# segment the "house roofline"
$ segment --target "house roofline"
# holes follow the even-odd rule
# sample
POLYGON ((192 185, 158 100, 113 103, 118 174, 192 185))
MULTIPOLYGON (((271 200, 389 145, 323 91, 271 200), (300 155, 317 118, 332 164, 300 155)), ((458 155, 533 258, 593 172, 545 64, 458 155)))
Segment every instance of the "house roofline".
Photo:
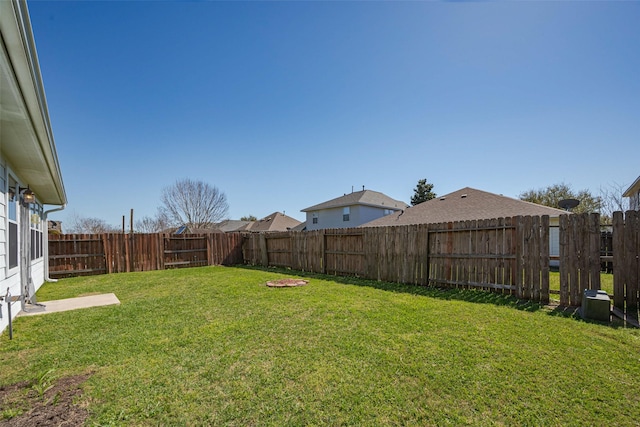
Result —
POLYGON ((26 1, 22 0, 0 1, 0 22, 2 55, 7 59, 6 65, 9 75, 2 78, 15 87, 15 93, 19 94, 18 105, 13 106, 24 112, 23 121, 19 126, 26 126, 33 137, 33 144, 25 144, 23 140, 4 139, 2 151, 16 171, 28 171, 21 174, 21 178, 29 185, 43 204, 62 205, 67 204, 67 199, 52 130, 45 93, 26 1), (42 169, 48 170, 49 180, 42 180, 42 169), (35 161, 38 167, 34 167, 35 161))
POLYGON ((636 191, 640 190, 640 175, 623 194, 623 197, 632 197, 636 191))

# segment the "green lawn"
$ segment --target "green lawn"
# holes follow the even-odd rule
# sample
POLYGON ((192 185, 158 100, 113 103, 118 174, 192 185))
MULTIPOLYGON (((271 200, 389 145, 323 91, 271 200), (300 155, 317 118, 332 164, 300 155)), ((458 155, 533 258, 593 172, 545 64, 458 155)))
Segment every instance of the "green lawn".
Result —
MULTIPOLYGON (((601 272, 600 276, 601 284, 601 289, 604 290, 611 296, 613 295, 613 274, 601 272)), ((555 271, 555 272, 552 271, 549 278, 551 290, 560 291, 560 276, 559 272, 555 271)), ((554 300, 559 301, 559 294, 552 294, 550 299, 554 300)))
MULTIPOLYGON (((38 377, 51 370, 56 377, 92 372, 81 398, 91 413, 90 425, 237 425, 415 425, 510 425, 571 426, 598 425, 637 426, 640 420, 640 331, 584 321, 529 304, 518 304, 513 298, 475 291, 443 290, 311 275, 309 285, 296 288, 266 288, 267 280, 296 276, 293 272, 224 267, 203 268, 108 275, 69 279, 43 286, 38 295, 41 301, 96 293, 115 292, 122 305, 15 319, 13 341, 4 333, 0 338, 0 386, 38 377)), ((6 419, 12 408, 3 408, 6 419)))

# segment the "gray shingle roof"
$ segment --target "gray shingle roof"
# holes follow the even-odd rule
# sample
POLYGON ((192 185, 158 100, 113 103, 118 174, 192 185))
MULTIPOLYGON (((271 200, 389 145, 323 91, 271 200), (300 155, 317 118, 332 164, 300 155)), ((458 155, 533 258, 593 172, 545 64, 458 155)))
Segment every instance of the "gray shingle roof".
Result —
POLYGON ((357 205, 363 205, 389 209, 403 209, 409 206, 405 203, 391 198, 382 193, 370 190, 362 190, 364 191, 353 192, 337 198, 303 209, 302 212, 308 212, 326 209, 336 208, 357 205))
POLYGON ((229 232, 242 231, 247 229, 252 223, 252 221, 232 220, 225 220, 215 225, 218 229, 224 232, 229 232))
POLYGON ((362 227, 400 225, 449 222, 507 217, 522 215, 529 215, 534 216, 547 215, 554 217, 568 213, 565 211, 504 196, 466 187, 457 191, 408 208, 401 212, 394 213, 362 225, 362 227))
POLYGON ((252 232, 269 231, 286 231, 292 229, 300 224, 300 221, 279 212, 274 212, 274 213, 254 222, 248 230, 252 232))

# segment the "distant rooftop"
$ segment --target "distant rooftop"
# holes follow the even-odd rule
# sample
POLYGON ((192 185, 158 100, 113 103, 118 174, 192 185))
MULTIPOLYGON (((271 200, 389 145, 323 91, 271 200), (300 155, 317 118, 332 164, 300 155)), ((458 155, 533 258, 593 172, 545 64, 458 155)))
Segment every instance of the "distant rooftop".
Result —
POLYGON ((451 222, 460 221, 509 217, 521 215, 526 216, 535 216, 548 215, 553 218, 566 213, 566 211, 516 199, 467 187, 451 193, 444 195, 408 208, 401 212, 394 213, 362 225, 361 227, 400 225, 451 222))
POLYGON ((343 207, 357 205, 361 205, 391 209, 403 209, 409 206, 405 203, 391 198, 382 193, 371 190, 363 190, 361 191, 353 192, 307 208, 302 210, 302 212, 308 212, 343 207))

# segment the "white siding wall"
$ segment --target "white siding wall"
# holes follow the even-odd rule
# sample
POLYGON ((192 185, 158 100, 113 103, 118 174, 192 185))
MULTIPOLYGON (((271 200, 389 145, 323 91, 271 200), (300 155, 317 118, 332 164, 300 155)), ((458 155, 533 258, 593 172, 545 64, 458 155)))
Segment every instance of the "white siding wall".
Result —
POLYGON ((7 263, 6 256, 6 230, 7 226, 6 219, 7 212, 6 181, 7 177, 4 162, 0 152, 0 284, 6 277, 6 267, 7 263))
MULTIPOLYGON (((20 269, 22 265, 9 271, 8 267, 7 242, 8 236, 7 227, 7 190, 8 174, 11 170, 2 157, 0 152, 0 296, 5 296, 8 288, 12 296, 21 296, 20 269)), ((31 262, 31 275, 34 286, 36 290, 40 288, 45 281, 44 272, 44 256, 31 262)), ((0 333, 4 332, 8 325, 8 315, 7 304, 4 300, 0 302, 0 309, 2 313, 2 317, 0 320, 0 333)), ((15 317, 21 309, 21 302, 17 301, 12 304, 12 317, 15 317)), ((45 234, 47 230, 46 225, 43 220, 41 228, 45 234)), ((18 218, 20 218, 19 210, 18 212, 18 218)), ((18 204, 18 211, 21 207, 18 204)), ((21 185, 25 186, 22 182, 21 185)))
POLYGON ((632 210, 640 210, 640 190, 630 197, 629 202, 629 209, 632 210))
MULTIPOLYGON (((7 188, 8 168, 3 158, 0 156, 0 172, 3 178, 0 183, 3 187, 0 193, 0 296, 5 296, 8 288, 12 295, 20 295, 20 278, 19 269, 14 269, 10 272, 8 268, 7 249, 7 240, 8 236, 7 229, 7 188)), ((8 325, 8 316, 7 303, 3 300, 0 304, 0 309, 2 312, 2 319, 0 319, 0 331, 4 331, 8 325)), ((19 301, 12 303, 12 316, 15 317, 22 307, 19 301)))
POLYGON ((43 285, 45 281, 44 272, 44 257, 38 259, 33 261, 31 265, 31 270, 32 278, 36 291, 43 285))

